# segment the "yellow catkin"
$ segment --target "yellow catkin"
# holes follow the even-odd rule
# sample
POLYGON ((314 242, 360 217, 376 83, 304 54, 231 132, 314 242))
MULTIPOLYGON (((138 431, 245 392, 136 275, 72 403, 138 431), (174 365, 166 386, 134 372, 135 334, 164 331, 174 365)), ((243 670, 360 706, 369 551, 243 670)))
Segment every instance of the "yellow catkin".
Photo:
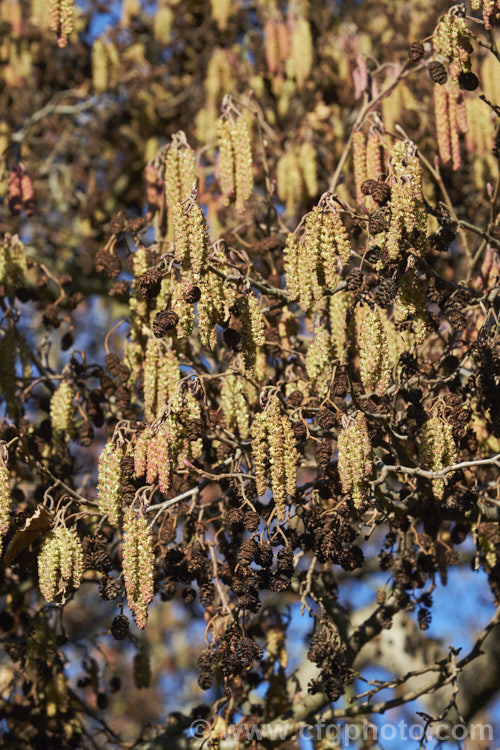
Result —
POLYGON ((252 193, 254 184, 250 125, 246 117, 239 116, 231 130, 231 135, 234 153, 235 171, 236 209, 240 212, 244 211, 246 204, 252 193))
POLYGON ((434 32, 433 39, 433 47, 435 52, 442 55, 448 59, 450 75, 455 78, 463 71, 470 71, 470 56, 472 49, 469 32, 465 19, 453 14, 449 13, 441 18, 434 32))
POLYGON ((69 380, 62 380, 60 384, 51 397, 50 406, 50 417, 53 431, 57 435, 69 439, 74 430, 74 417, 76 408, 75 405, 73 389, 69 380))
MULTIPOLYGON (((419 457, 422 468, 429 471, 437 472, 450 465, 455 464, 457 453, 451 426, 442 418, 438 416, 432 416, 423 426, 420 432, 419 457)), ((436 478, 432 480, 433 495, 440 501, 443 496, 446 482, 446 478, 436 478)))
POLYGON ((107 442, 100 454, 98 462, 97 496, 99 512, 103 515, 107 515, 109 523, 114 526, 118 526, 120 520, 122 505, 121 482, 121 460, 123 456, 123 449, 119 447, 110 439, 107 442))
POLYGON ((231 125, 229 121, 219 117, 217 121, 217 138, 219 149, 219 179, 221 188, 223 195, 229 198, 233 196, 235 189, 235 179, 234 175, 235 165, 235 158, 232 138, 231 137, 231 125))
POLYGON ((233 9, 233 0, 210 0, 211 6, 212 17, 215 21, 220 31, 225 31, 233 9))
POLYGON ((352 142, 354 178, 355 186, 356 199, 359 204, 364 203, 364 196, 361 190, 361 186, 367 178, 366 161, 366 144, 365 137, 362 131, 357 130, 354 134, 352 142))
POLYGON ((322 291, 320 283, 318 279, 318 271, 320 271, 321 238, 322 224, 322 210, 319 206, 315 206, 310 213, 306 216, 303 248, 305 256, 304 262, 310 270, 309 273, 309 281, 314 299, 319 299, 322 295, 322 291))
POLYGON ((165 0, 160 0, 153 20, 153 34, 155 39, 162 44, 167 45, 170 40, 171 32, 174 20, 174 14, 172 9, 165 2, 165 0))
POLYGON ((291 35, 291 55, 290 59, 292 74, 296 79, 298 88, 302 89, 310 75, 312 69, 314 49, 310 23, 302 17, 297 19, 291 35))
POLYGON ((323 327, 318 329, 313 340, 308 346, 305 359, 306 365, 306 369, 308 376, 312 382, 315 382, 324 371, 330 363, 331 359, 331 348, 330 335, 327 329, 323 327))
POLYGON ((238 309, 242 327, 242 332, 243 358, 246 370, 251 370, 255 363, 256 354, 258 346, 263 346, 265 342, 264 335, 264 319, 257 298, 251 293, 238 300, 238 309))
POLYGON ((318 192, 317 161, 317 157, 316 150, 310 142, 306 141, 300 145, 298 158, 299 164, 307 194, 310 198, 314 198, 318 192))
POLYGON ((209 272, 204 276, 203 293, 198 306, 198 327, 201 343, 212 351, 215 347, 217 339, 216 334, 216 325, 220 323, 224 308, 224 289, 223 280, 214 273, 209 272))
POLYGON ((286 287, 292 299, 297 299, 299 295, 299 290, 300 286, 299 279, 299 270, 298 266, 299 254, 299 243, 297 237, 294 233, 289 233, 287 236, 284 252, 284 269, 285 273, 286 287))
POLYGON ((390 205, 390 222, 387 234, 386 249, 390 258, 395 259, 399 257, 401 251, 400 244, 405 240, 409 241, 418 255, 425 250, 427 221, 423 194, 422 173, 414 144, 401 141, 394 145, 391 157, 391 162, 393 173, 393 179, 390 205))
POLYGON ((332 352, 332 357, 337 358, 342 365, 346 359, 348 346, 347 323, 348 310, 353 306, 353 298, 351 293, 343 290, 330 297, 329 308, 330 327, 331 331, 330 337, 332 352))
POLYGON ((106 46, 104 40, 100 38, 96 38, 93 43, 92 48, 92 83, 94 90, 98 95, 106 91, 108 86, 108 77, 109 73, 108 68, 108 60, 106 52, 106 46))
POLYGON ((47 536, 39 552, 38 561, 39 589, 46 602, 60 602, 65 600, 69 594, 80 586, 83 573, 83 550, 79 539, 75 530, 59 526, 47 536))
POLYGON ((189 209, 187 217, 188 233, 190 278, 196 282, 200 277, 202 273, 208 253, 208 227, 205 217, 201 208, 197 203, 193 202, 189 209))
POLYGON ((262 412, 256 415, 251 427, 252 456, 258 496, 264 495, 268 486, 267 475, 267 431, 265 414, 262 412))
POLYGON ((7 532, 9 527, 11 508, 11 497, 9 477, 9 472, 7 467, 5 464, 4 456, 2 454, 0 457, 0 557, 2 553, 3 538, 7 532))
POLYGON ((266 418, 266 426, 268 439, 271 485, 278 521, 283 521, 286 514, 286 493, 287 486, 285 465, 284 458, 284 435, 278 400, 276 399, 271 402, 267 407, 265 412, 266 418))
POLYGON ((359 341, 359 353, 361 381, 366 391, 384 395, 391 382, 391 366, 387 339, 384 328, 377 309, 367 311, 360 326, 359 341))
POLYGON ((123 572, 128 604, 133 614, 137 627, 142 630, 146 627, 148 616, 148 605, 152 602, 154 593, 154 546, 152 533, 148 526, 146 519, 141 515, 137 516, 133 510, 129 509, 125 514, 123 526, 124 532, 124 538, 122 550, 122 558, 123 572))
POLYGON ((278 161, 276 171, 276 185, 278 197, 286 206, 286 212, 288 216, 296 216, 303 199, 305 187, 303 175, 300 166, 298 155, 294 150, 290 150, 283 155, 278 161))
POLYGON ((355 507, 360 507, 367 494, 368 486, 368 479, 372 470, 372 449, 365 416, 359 412, 354 419, 347 418, 338 437, 338 469, 343 491, 351 495, 355 507))
POLYGON ((50 30, 55 31, 58 35, 58 46, 62 48, 66 47, 68 43, 68 38, 73 31, 74 19, 74 4, 73 0, 49 0, 49 26, 50 30))
POLYGON ((412 331, 414 332, 417 343, 422 343, 425 338, 428 320, 428 315, 426 305, 425 294, 418 278, 418 274, 414 266, 410 266, 398 282, 398 289, 395 301, 394 310, 394 319, 395 323, 400 324, 408 322, 412 331))

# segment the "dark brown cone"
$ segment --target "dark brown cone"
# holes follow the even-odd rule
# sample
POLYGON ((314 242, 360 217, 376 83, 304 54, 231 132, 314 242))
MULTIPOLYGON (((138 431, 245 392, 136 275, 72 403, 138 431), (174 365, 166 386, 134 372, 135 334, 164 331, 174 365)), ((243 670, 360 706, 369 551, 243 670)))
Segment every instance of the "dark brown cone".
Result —
POLYGON ((361 188, 361 192, 365 195, 372 195, 373 191, 377 184, 377 181, 373 179, 367 179, 362 183, 361 188))
POLYGON ((158 268, 153 268, 145 271, 138 279, 137 284, 144 299, 151 299, 157 297, 161 290, 162 274, 158 268))
POLYGON ((429 74, 433 82, 443 85, 447 80, 447 73, 446 69, 443 64, 437 61, 433 61, 428 64, 428 68, 429 74))
POLYGON ((117 615, 114 619, 111 625, 111 634, 115 640, 124 640, 128 636, 129 632, 129 623, 128 618, 124 615, 117 615))
POLYGON ((242 345, 241 336, 239 332, 232 328, 227 328, 223 333, 223 339, 226 345, 229 348, 235 352, 240 352, 242 349, 242 345))
POLYGON ((325 430, 330 430, 336 426, 336 420, 334 414, 326 408, 320 410, 316 416, 315 421, 317 425, 321 428, 325 430))
POLYGON ((113 253, 111 253, 105 249, 101 249, 96 253, 95 262, 95 267, 97 271, 107 273, 112 278, 118 277, 121 271, 121 263, 119 258, 113 253))
POLYGON ((320 468, 324 469, 328 465, 331 458, 332 452, 332 445, 330 440, 324 440, 316 447, 316 460, 320 468))
POLYGON ((479 85, 479 80, 476 74, 470 71, 466 72, 462 71, 458 77, 458 81, 461 88, 468 91, 473 91, 477 89, 479 85))
POLYGON ((153 322, 153 332, 156 337, 161 338, 176 328, 179 319, 177 314, 171 310, 166 310, 158 313, 153 322))
POLYGON ((390 199, 391 195, 391 189, 389 185, 382 181, 378 181, 373 189, 372 194, 373 199, 380 205, 384 205, 390 199))
POLYGON ((417 41, 412 43, 409 47, 408 52, 408 56, 411 62, 415 63, 422 59, 424 55, 425 51, 424 46, 421 41, 417 41))
POLYGON ((356 291, 360 290, 363 284, 363 275, 360 269, 352 269, 346 278, 347 288, 350 291, 356 291))
POLYGON ((387 226, 384 215, 382 211, 377 211, 370 214, 368 227, 371 234, 377 234, 386 230, 387 226))
POLYGON ((105 356, 105 366, 108 371, 111 375, 111 376, 116 377, 120 369, 121 361, 117 354, 110 353, 105 356))
POLYGON ((81 446, 86 447, 90 446, 92 442, 94 435, 94 431, 92 425, 90 421, 85 421, 79 429, 78 439, 81 446))
POLYGON ((184 286, 183 300, 190 304, 195 304, 200 300, 201 296, 201 291, 199 287, 191 284, 186 284, 185 288, 184 286))

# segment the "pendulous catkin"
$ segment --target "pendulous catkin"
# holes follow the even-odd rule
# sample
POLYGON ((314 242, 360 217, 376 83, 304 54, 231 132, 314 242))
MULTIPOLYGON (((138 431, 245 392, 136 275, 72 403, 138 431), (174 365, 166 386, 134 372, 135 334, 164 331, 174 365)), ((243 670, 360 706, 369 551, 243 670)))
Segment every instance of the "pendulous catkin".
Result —
POLYGON ((374 309, 368 311, 361 322, 358 342, 361 380, 366 391, 380 395, 384 395, 391 382, 391 367, 387 337, 378 310, 374 309))
POLYGON ((304 311, 310 310, 313 300, 321 298, 325 286, 332 290, 338 284, 341 266, 348 264, 351 253, 351 246, 347 231, 336 209, 330 202, 327 194, 325 201, 314 207, 306 217, 304 234, 302 241, 298 241, 295 235, 288 235, 285 250, 285 271, 287 288, 295 299, 298 295, 299 306, 304 311))
POLYGON ((73 17, 74 13, 74 4, 73 0, 49 0, 49 28, 53 31, 57 32, 58 36, 58 46, 62 48, 66 47, 68 43, 68 37, 73 31, 73 27, 74 21, 73 17))
POLYGON ((272 490, 278 521, 284 521, 286 513, 286 498, 295 494, 298 457, 293 430, 287 415, 281 412, 278 398, 273 398, 267 405, 264 411, 256 415, 251 427, 252 453, 258 494, 263 495, 269 485, 272 490))
POLYGON ((74 429, 74 424, 75 406, 73 389, 69 380, 62 380, 59 386, 52 395, 50 403, 50 417, 53 430, 55 434, 69 439, 74 429))
POLYGON ((371 443, 365 416, 359 411, 354 419, 346 418, 338 438, 338 469, 343 491, 350 494, 355 507, 360 507, 367 494, 368 486, 368 478, 371 473, 373 464, 371 443))
POLYGON ((252 194, 254 184, 251 137, 251 127, 248 117, 237 112, 228 96, 223 105, 223 114, 218 120, 216 125, 219 150, 219 178, 222 192, 228 199, 234 196, 237 211, 243 212, 247 202, 252 194))
POLYGON ((104 515, 107 515, 109 523, 113 526, 118 526, 121 516, 121 468, 120 464, 123 456, 123 449, 117 445, 110 438, 107 442, 100 454, 98 462, 97 497, 99 512, 104 515))
MULTIPOLYGON (((457 455, 457 451, 451 426, 444 418, 436 415, 430 418, 423 426, 420 433, 419 457, 422 469, 437 472, 454 463, 457 455)), ((437 500, 442 500, 446 482, 446 478, 434 478, 432 482, 433 494, 437 500)))
POLYGON ((124 537, 122 551, 122 558, 123 572, 128 604, 139 629, 144 629, 147 623, 148 613, 147 607, 153 601, 154 587, 154 554, 152 533, 148 526, 146 519, 141 515, 136 515, 135 511, 131 508, 126 511, 123 523, 124 537))
POLYGON ((2 452, 0 459, 0 557, 2 553, 3 543, 3 538, 7 532, 9 527, 11 508, 11 496, 9 478, 9 472, 2 452))
POLYGON ((433 39, 433 47, 436 54, 442 55, 448 59, 450 76, 455 79, 461 72, 470 70, 470 57, 472 50, 469 32, 465 19, 458 16, 450 12, 441 18, 434 32, 433 39))
POLYGON ((386 239, 386 249, 390 259, 397 259, 401 252, 401 243, 405 240, 409 240, 416 253, 420 255, 425 248, 427 222, 423 195, 422 176, 422 171, 416 152, 416 148, 413 143, 401 141, 395 144, 391 156, 391 164, 393 172, 393 181, 391 195, 391 199, 389 203, 391 217, 386 239))
POLYGON ((83 573, 83 550, 76 531, 63 526, 59 526, 47 536, 41 548, 38 558, 39 587, 43 597, 47 602, 64 601, 68 594, 79 587, 83 573))

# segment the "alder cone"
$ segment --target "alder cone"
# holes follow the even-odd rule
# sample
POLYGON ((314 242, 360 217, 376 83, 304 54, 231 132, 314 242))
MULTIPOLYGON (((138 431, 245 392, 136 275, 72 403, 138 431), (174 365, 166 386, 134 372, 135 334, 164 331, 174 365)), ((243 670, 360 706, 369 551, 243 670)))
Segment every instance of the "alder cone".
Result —
POLYGON ((179 321, 179 316, 172 310, 166 310, 158 313, 153 322, 153 333, 158 339, 163 337, 175 329, 179 321))
POLYGON ((419 41, 413 42, 410 46, 408 50, 408 56, 411 62, 415 63, 422 59, 425 53, 425 49, 423 44, 419 41))
POLYGON ((431 61, 428 66, 428 70, 432 81, 438 84, 442 85, 447 82, 448 76, 446 69, 443 64, 437 61, 431 61))

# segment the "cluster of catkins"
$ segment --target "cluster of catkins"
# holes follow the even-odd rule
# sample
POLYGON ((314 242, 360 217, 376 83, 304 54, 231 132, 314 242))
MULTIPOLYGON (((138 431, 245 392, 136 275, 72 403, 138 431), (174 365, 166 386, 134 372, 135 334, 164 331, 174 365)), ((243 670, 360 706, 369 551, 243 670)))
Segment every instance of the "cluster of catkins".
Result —
POLYGON ((348 264, 351 254, 351 247, 347 231, 337 210, 327 198, 317 206, 306 216, 304 234, 300 241, 295 233, 288 234, 285 252, 285 265, 286 283, 292 297, 298 300, 301 309, 307 311, 315 300, 323 296, 325 286, 332 290, 338 283, 342 266, 348 264))
MULTIPOLYGON (((426 421, 420 432, 419 456, 421 468, 434 472, 439 472, 445 467, 451 465, 456 461, 457 451, 451 425, 442 417, 435 415, 426 421)), ((436 499, 441 500, 443 496, 446 482, 446 478, 434 478, 432 482, 433 492, 436 499)))
POLYGON ((8 197, 9 209, 13 215, 18 215, 24 210, 27 216, 33 216, 35 205, 35 199, 32 179, 22 165, 18 165, 10 171, 8 182, 8 197))
POLYGON ((296 478, 298 455, 295 443, 295 437, 291 423, 287 415, 281 413, 280 402, 278 398, 271 398, 262 412, 257 414, 251 427, 252 450, 258 495, 263 495, 269 486, 272 490, 278 521, 284 521, 286 513, 286 502, 287 496, 294 497, 296 490, 296 478))
POLYGON ((74 21, 74 4, 73 0, 50 0, 49 5, 49 28, 58 34, 58 46, 62 48, 66 47, 68 43, 68 38, 73 31, 74 21))
POLYGON ((239 113, 233 114, 233 108, 223 106, 223 113, 217 122, 217 137, 219 149, 219 179, 222 192, 226 199, 235 198, 236 209, 240 212, 244 210, 246 204, 252 193, 254 184, 250 126, 247 117, 239 113))
POLYGON ((47 602, 64 601, 68 594, 77 589, 80 585, 83 573, 83 554, 81 542, 75 529, 58 526, 45 538, 38 556, 38 570, 40 591, 47 602))

